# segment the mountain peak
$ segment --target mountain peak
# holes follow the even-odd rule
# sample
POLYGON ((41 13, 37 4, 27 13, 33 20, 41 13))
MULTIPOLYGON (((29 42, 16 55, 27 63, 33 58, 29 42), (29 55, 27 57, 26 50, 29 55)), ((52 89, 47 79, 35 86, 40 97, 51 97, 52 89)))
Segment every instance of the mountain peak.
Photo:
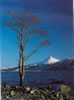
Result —
POLYGON ((48 60, 47 64, 50 64, 55 63, 60 61, 60 60, 55 58, 51 56, 50 56, 48 60))
POLYGON ((55 58, 51 56, 48 57, 38 64, 53 64, 59 62, 60 60, 55 58))

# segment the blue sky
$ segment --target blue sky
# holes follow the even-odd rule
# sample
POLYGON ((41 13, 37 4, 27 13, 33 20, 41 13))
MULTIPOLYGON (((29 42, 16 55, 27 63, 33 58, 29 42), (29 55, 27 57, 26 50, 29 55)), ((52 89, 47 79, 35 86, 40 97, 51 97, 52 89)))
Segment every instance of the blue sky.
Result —
MULTIPOLYGON (((61 60, 62 59, 69 57, 73 57, 74 55, 74 46, 73 24, 72 4, 72 0, 11 0, 13 1, 7 0, 1 0, 0 3, 0 23, 5 20, 5 19, 7 15, 8 10, 16 11, 18 12, 26 8, 28 8, 32 10, 33 14, 37 16, 40 20, 40 24, 39 26, 46 30, 48 32, 48 36, 47 39, 49 39, 51 41, 52 45, 50 46, 41 48, 37 53, 30 57, 26 63, 27 64, 32 64, 36 62, 39 62, 50 56, 52 56, 56 58, 61 60)), ((18 52, 18 47, 16 47, 12 41, 11 43, 7 40, 16 41, 14 33, 11 29, 5 27, 0 24, 1 46, 1 66, 6 67, 12 66, 17 66, 18 62, 18 56, 19 50, 18 52)), ((36 44, 38 44, 38 40, 32 41, 31 41, 25 50, 25 54, 34 47, 35 47, 36 44)))

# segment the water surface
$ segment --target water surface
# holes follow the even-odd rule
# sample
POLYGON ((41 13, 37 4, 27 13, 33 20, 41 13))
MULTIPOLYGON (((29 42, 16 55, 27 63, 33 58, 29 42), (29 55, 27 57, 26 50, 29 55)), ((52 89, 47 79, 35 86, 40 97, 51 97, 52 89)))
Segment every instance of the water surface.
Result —
MULTIPOLYGON (((28 86, 28 85, 33 86, 46 86, 51 84, 52 85, 56 85, 52 83, 54 82, 52 81, 56 82, 54 81, 59 81, 64 82, 61 84, 65 84, 70 86, 70 87, 74 88, 74 71, 42 71, 38 72, 26 72, 25 75, 24 84, 28 86)), ((16 85, 19 85, 19 72, 1 72, 1 78, 2 82, 1 80, 2 84, 16 85)))

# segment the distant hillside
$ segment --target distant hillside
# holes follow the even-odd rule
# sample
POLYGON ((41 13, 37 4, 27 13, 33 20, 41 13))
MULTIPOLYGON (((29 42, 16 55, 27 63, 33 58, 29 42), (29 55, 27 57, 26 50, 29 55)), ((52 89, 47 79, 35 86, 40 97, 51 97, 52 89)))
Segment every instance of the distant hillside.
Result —
MULTIPOLYGON (((50 58, 46 59, 38 64, 30 65, 26 66, 26 71, 31 71, 44 70, 74 70, 74 57, 65 59, 60 61, 61 60, 56 59, 52 57, 48 57, 50 58), (47 62, 46 63, 46 61, 47 61, 47 62)), ((17 67, 13 68, 9 68, 7 69, 5 68, 4 70, 4 68, 0 71, 5 71, 14 72, 19 71, 19 68, 17 67)))
POLYGON ((54 66, 46 69, 51 70, 74 70, 74 57, 70 58, 68 58, 60 61, 57 63, 53 65, 54 66))

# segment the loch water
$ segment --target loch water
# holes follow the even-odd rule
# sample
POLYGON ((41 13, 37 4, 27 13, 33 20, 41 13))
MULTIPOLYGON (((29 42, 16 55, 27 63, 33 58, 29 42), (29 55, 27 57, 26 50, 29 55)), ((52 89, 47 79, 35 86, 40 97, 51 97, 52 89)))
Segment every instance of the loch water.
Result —
MULTIPOLYGON (((74 88, 74 71, 70 70, 72 71, 67 70, 69 71, 52 71, 48 70, 50 71, 45 71, 33 72, 29 72, 29 71, 25 73, 24 85, 27 86, 32 86, 36 87, 45 86, 54 85, 52 86, 58 85, 65 84, 63 85, 68 85, 73 88, 74 88)), ((15 85, 19 85, 19 72, 1 72, 1 80, 2 84, 15 85)))

